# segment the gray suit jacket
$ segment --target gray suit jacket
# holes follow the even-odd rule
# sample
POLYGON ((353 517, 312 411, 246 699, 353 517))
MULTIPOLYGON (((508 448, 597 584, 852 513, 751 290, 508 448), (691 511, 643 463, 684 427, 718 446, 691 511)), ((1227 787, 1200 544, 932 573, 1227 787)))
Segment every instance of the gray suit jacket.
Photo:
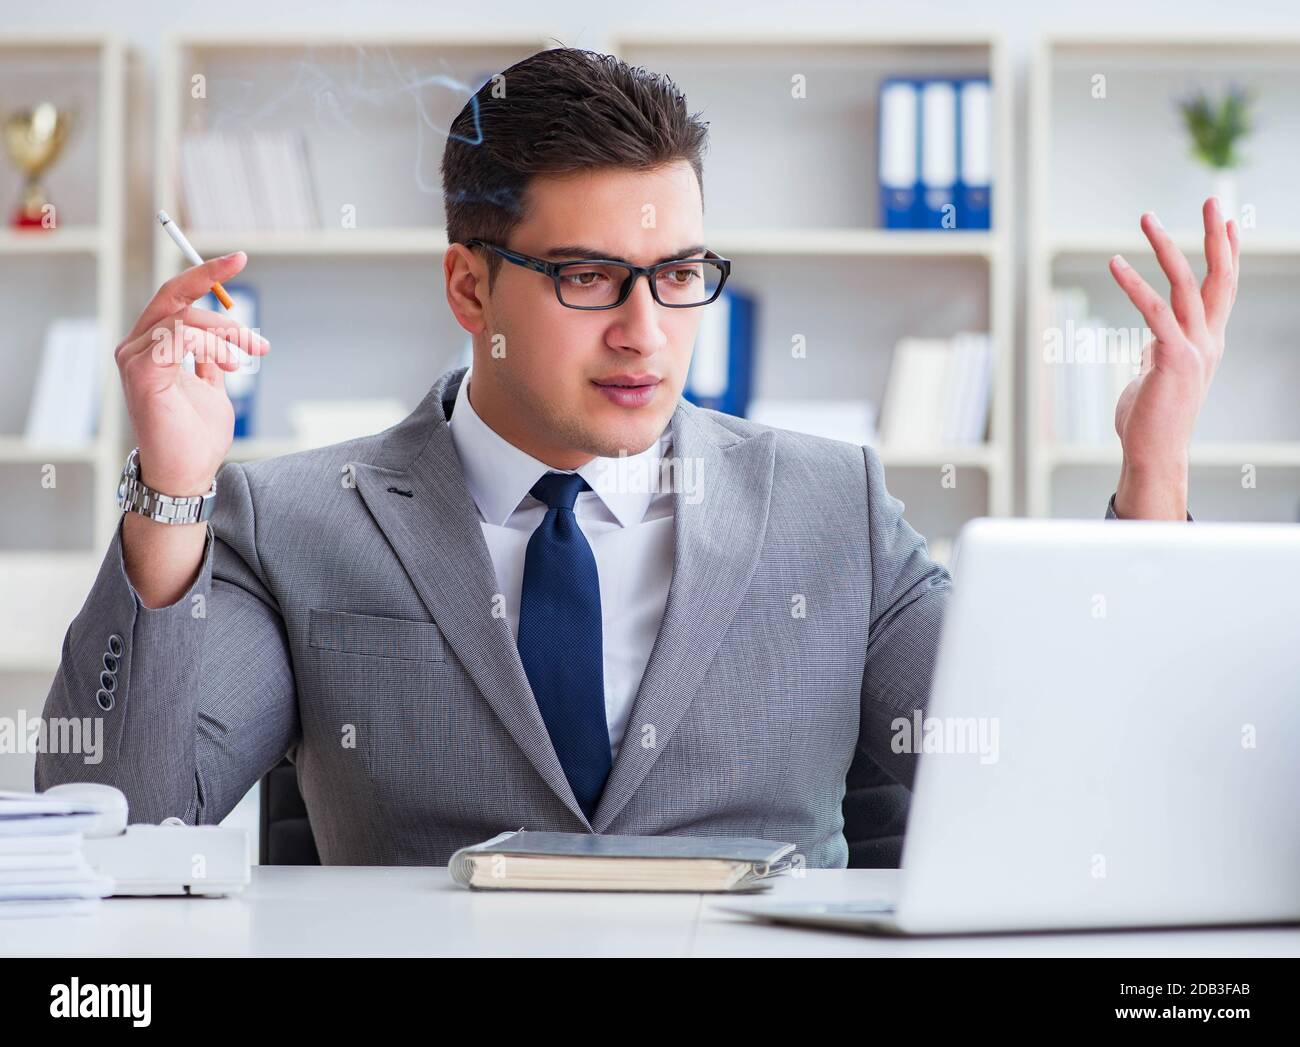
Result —
POLYGON ((133 822, 217 823, 286 752, 293 757, 322 862, 329 864, 445 864, 454 849, 509 829, 768 837, 793 842, 811 867, 838 867, 847 861, 840 803, 857 745, 899 782, 911 784, 914 757, 891 751, 889 722, 925 706, 950 579, 903 517, 872 449, 778 430, 680 402, 672 418, 673 453, 700 468, 702 501, 675 493, 675 561, 666 610, 619 754, 592 821, 585 819, 550 743, 505 618, 493 614, 496 578, 446 421, 464 369, 444 374, 410 418, 381 434, 280 458, 223 467, 202 569, 189 594, 168 608, 144 608, 125 576, 118 531, 85 604, 68 631, 45 717, 103 716, 104 759, 94 766, 73 754, 41 753, 36 764, 37 789, 67 781, 107 781, 125 791, 133 822), (109 712, 97 706, 105 649, 121 646, 109 712))

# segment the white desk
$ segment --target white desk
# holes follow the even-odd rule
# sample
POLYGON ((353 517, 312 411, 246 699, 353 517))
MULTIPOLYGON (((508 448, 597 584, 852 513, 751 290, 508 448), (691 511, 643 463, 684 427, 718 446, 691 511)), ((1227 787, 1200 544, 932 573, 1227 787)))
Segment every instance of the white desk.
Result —
MULTIPOLYGON (((0 925, 0 956, 414 956, 418 955, 905 956, 1300 956, 1300 927, 1087 934, 1019 935, 907 940, 761 925, 711 909, 727 896, 469 892, 452 884, 444 868, 376 867, 254 867, 251 887, 235 898, 105 899, 94 916, 3 921, 0 925)), ((782 878, 763 897, 834 899, 893 897, 899 873, 893 870, 809 870, 802 878, 782 878)))

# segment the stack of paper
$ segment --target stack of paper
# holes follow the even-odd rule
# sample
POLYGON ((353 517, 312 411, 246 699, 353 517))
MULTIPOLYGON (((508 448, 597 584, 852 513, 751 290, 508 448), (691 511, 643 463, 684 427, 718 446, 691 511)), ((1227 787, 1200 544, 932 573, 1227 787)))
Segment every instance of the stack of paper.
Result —
POLYGON ((0 791, 0 918, 74 914, 94 911, 99 899, 111 894, 114 880, 96 873, 85 860, 82 849, 83 832, 100 817, 94 805, 31 793, 0 791))
POLYGON ((69 318, 54 320, 47 329, 40 364, 24 433, 28 443, 66 447, 82 446, 93 441, 98 417, 103 357, 109 351, 101 345, 99 327, 95 318, 69 318))
POLYGON ((187 224, 193 230, 245 231, 254 230, 309 230, 321 227, 304 137, 295 132, 255 132, 236 135, 214 133, 187 135, 180 147, 180 174, 187 224))
POLYGON ((881 445, 894 450, 932 449, 979 444, 984 440, 989 408, 993 359, 991 339, 987 333, 962 332, 950 339, 905 338, 897 344, 882 406, 881 445))

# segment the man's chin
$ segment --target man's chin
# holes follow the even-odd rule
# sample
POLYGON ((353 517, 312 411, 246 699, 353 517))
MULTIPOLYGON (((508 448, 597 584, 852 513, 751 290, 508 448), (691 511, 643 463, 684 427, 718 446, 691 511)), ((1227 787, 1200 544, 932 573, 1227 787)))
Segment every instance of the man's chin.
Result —
POLYGON ((602 412, 588 418, 586 428, 590 453, 605 457, 617 457, 624 453, 629 456, 639 454, 652 446, 660 437, 670 422, 673 412, 664 410, 633 412, 617 409, 618 413, 602 412))

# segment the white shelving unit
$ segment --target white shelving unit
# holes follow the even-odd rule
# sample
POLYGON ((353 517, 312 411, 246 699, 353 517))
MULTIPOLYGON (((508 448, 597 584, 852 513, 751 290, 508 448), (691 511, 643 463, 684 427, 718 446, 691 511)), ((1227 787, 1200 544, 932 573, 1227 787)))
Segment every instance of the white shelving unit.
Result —
POLYGON ((1300 369, 1293 336, 1300 314, 1294 287, 1300 272, 1300 218, 1290 206, 1285 180, 1275 175, 1300 164, 1300 35, 1179 35, 1162 33, 1159 37, 1054 35, 1040 42, 1031 84, 1031 218, 1027 271, 1026 442, 1028 511, 1032 516, 1094 516, 1115 485, 1122 452, 1109 420, 1104 445, 1070 444, 1057 441, 1051 420, 1054 371, 1042 354, 1054 287, 1081 287, 1109 327, 1143 327, 1143 321, 1106 271, 1110 256, 1121 252, 1166 299, 1169 288, 1137 223, 1142 212, 1155 209, 1200 276, 1204 265, 1199 204, 1213 192, 1211 176, 1193 161, 1175 101, 1189 90, 1239 84, 1257 92, 1257 129, 1242 145, 1247 160, 1239 175, 1242 272, 1238 298, 1228 329, 1228 348, 1205 405, 1191 447, 1190 507, 1197 518, 1294 521, 1300 517, 1300 414, 1293 405, 1300 369))
POLYGON ((880 408, 895 343, 903 336, 947 337, 963 329, 990 331, 996 352, 988 441, 982 445, 925 450, 877 449, 889 470, 890 490, 907 503, 909 520, 941 551, 965 520, 977 515, 1008 515, 1012 512, 1013 270, 1009 231, 1012 214, 1010 76, 1004 45, 996 36, 959 34, 812 34, 795 31, 779 33, 620 35, 607 48, 631 63, 670 75, 711 128, 704 172, 706 234, 711 247, 733 260, 733 284, 756 294, 759 330, 755 364, 755 395, 821 399, 867 399, 880 408), (891 75, 988 74, 995 98, 993 230, 908 231, 879 228, 875 108, 880 82, 891 75), (791 336, 806 335, 807 358, 792 359, 791 336), (804 97, 792 96, 793 76, 803 75, 804 97), (957 478, 954 489, 942 485, 945 468, 957 478))
MULTIPOLYGON (((121 327, 124 104, 124 49, 112 35, 0 33, 0 96, 7 111, 47 101, 75 111, 73 130, 61 156, 42 179, 56 210, 56 228, 48 231, 14 230, 7 225, 21 185, 18 170, 0 158, 0 314, 6 319, 1 347, 7 379, 0 394, 0 480, 6 492, 0 515, 0 716, 39 715, 59 658, 63 637, 92 583, 117 518, 113 499, 122 462, 121 405, 111 353, 121 327), (94 440, 74 448, 33 445, 22 436, 49 322, 64 316, 95 316, 99 320, 104 353, 99 418, 94 440)), ((0 756, 0 788, 31 789, 33 755, 8 752, 0 756)))
POLYGON ((56 210, 56 228, 46 231, 15 230, 6 226, 20 187, 18 171, 6 161, 0 165, 0 199, 5 227, 0 232, 0 312, 7 320, 3 344, 8 381, 0 400, 0 477, 10 495, 0 510, 0 591, 10 594, 41 592, 36 613, 25 599, 6 600, 0 608, 0 673, 53 671, 67 625, 83 601, 116 521, 114 494, 121 467, 121 405, 111 353, 121 324, 124 103, 124 53, 120 41, 108 35, 0 34, 0 94, 8 110, 48 100, 74 111, 74 127, 63 153, 43 179, 56 210), (97 316, 105 348, 99 419, 95 439, 82 447, 33 446, 22 435, 48 323, 58 316, 97 316), (55 469, 52 490, 41 483, 51 466, 55 469))

